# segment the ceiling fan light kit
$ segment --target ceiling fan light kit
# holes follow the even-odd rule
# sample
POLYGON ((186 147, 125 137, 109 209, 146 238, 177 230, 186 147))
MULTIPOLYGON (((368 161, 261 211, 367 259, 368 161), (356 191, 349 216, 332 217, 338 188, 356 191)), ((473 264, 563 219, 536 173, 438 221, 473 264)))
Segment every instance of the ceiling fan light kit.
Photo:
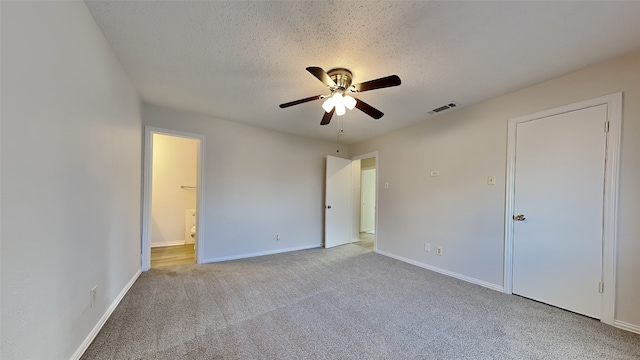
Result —
POLYGON ((350 110, 357 108, 375 119, 379 119, 385 114, 363 101, 348 95, 361 92, 400 85, 401 81, 397 75, 393 75, 353 85, 352 84, 353 75, 350 70, 343 68, 338 68, 332 69, 326 72, 320 67, 308 67, 305 69, 327 86, 330 92, 328 95, 318 95, 286 103, 279 105, 280 109, 319 99, 327 99, 323 102, 322 107, 325 112, 320 125, 328 125, 334 113, 339 116, 345 115, 347 109, 350 110))

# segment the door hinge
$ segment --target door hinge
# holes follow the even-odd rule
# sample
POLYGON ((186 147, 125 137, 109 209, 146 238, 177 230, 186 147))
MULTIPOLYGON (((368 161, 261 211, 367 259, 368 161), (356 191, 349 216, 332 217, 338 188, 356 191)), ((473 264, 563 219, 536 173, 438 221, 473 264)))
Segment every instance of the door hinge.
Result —
POLYGON ((599 282, 599 293, 604 293, 604 284, 603 282, 599 282))
POLYGON ((604 126, 604 132, 607 133, 609 132, 609 121, 605 121, 604 126))

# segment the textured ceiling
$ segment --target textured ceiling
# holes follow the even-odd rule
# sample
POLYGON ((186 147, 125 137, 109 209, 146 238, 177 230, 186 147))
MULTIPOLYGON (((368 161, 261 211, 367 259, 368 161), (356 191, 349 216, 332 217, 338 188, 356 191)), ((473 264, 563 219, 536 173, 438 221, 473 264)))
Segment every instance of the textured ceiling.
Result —
POLYGON ((340 142, 353 143, 402 127, 431 119, 428 110, 453 101, 466 106, 574 71, 609 58, 640 50, 640 2, 391 2, 315 1, 311 2, 241 1, 218 2, 142 1, 86 1, 87 5, 143 99, 148 102, 207 114, 213 117, 329 141, 335 141, 339 123, 336 116, 329 126, 320 126, 322 100, 282 109, 277 106, 282 103, 328 92, 325 86, 304 69, 308 66, 319 66, 326 70, 344 66, 353 72, 355 83, 395 74, 402 78, 402 86, 358 94, 359 98, 384 112, 386 116, 376 121, 356 109, 340 118, 344 133, 340 142))

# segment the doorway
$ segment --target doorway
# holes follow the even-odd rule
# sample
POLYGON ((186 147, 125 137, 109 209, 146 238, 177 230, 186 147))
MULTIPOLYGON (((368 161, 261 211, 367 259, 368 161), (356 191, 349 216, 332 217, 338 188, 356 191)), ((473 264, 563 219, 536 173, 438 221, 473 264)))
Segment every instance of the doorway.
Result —
POLYGON ((378 248, 376 247, 377 191, 377 152, 362 155, 353 159, 353 189, 354 231, 354 238, 353 243, 369 250, 374 251, 378 248))
POLYGON ((198 248, 202 238, 202 231, 200 227, 202 215, 202 159, 204 138, 200 135, 183 133, 169 130, 146 127, 145 132, 143 222, 142 253, 142 267, 146 272, 149 268, 192 263, 198 262, 198 248))
POLYGON ((614 275, 615 271, 615 212, 621 102, 621 93, 509 120, 505 266, 505 292, 521 295, 613 324, 615 297, 614 275))

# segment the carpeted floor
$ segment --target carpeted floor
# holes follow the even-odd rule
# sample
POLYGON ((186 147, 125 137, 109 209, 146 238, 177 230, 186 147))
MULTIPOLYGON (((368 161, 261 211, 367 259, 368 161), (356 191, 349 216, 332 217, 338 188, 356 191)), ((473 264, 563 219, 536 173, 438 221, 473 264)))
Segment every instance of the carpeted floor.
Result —
POLYGON ((640 359, 640 335, 607 326, 598 321, 519 297, 507 295, 391 259, 354 245, 346 245, 330 249, 315 249, 207 265, 182 265, 151 270, 141 275, 81 359, 563 359, 640 359))

